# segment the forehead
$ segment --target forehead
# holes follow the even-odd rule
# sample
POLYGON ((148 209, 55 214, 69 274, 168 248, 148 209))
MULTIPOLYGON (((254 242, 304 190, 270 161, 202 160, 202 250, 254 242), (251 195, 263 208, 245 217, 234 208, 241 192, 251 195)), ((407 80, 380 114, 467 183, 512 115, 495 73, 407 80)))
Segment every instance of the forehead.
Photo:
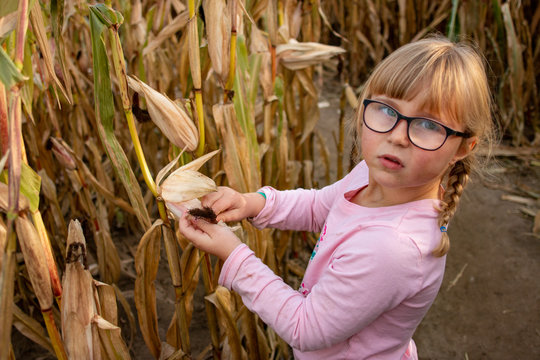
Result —
MULTIPOLYGON (((367 98, 378 96, 385 98, 398 100, 398 103, 405 101, 412 105, 412 108, 408 108, 410 113, 404 113, 404 115, 411 116, 419 116, 432 118, 450 125, 460 125, 460 117, 457 104, 454 98, 444 91, 432 81, 428 81, 424 78, 423 80, 407 84, 401 83, 402 87, 396 86, 388 86, 380 87, 377 91, 377 86, 372 87, 366 95, 367 98)), ((406 110, 398 108, 398 112, 406 110)))

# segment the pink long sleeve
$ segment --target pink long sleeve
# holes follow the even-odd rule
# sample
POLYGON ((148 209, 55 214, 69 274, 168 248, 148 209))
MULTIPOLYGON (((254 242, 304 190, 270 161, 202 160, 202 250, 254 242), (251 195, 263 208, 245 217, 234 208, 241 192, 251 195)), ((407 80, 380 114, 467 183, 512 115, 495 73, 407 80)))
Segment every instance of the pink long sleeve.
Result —
POLYGON ((294 290, 259 260, 245 244, 237 247, 224 264, 219 283, 239 293, 247 307, 255 312, 287 342, 293 347, 296 359, 406 359, 416 357, 410 353, 412 334, 433 301, 439 288, 444 268, 444 258, 435 258, 430 255, 440 238, 433 201, 427 200, 385 208, 362 208, 348 201, 349 192, 362 186, 364 177, 353 170, 354 177, 348 177, 336 186, 327 188, 323 196, 307 194, 308 202, 321 209, 291 211, 295 207, 305 208, 304 192, 297 192, 298 199, 291 198, 293 192, 286 194, 283 202, 282 193, 271 190, 265 194, 275 196, 267 205, 285 207, 286 217, 275 209, 263 209, 256 222, 281 226, 301 225, 310 228, 317 226, 319 221, 302 221, 301 217, 310 213, 317 216, 326 212, 326 217, 321 224, 322 232, 309 264, 300 291, 294 290))

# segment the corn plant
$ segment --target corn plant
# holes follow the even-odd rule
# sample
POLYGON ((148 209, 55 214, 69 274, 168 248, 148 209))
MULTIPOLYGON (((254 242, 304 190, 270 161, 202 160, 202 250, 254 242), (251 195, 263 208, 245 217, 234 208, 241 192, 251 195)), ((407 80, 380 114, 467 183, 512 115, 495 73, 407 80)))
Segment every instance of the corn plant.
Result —
MULTIPOLYGON (((538 62, 540 43, 538 33, 540 6, 532 1, 461 2, 457 0, 349 1, 246 0, 124 1, 3 0, 0 15, 0 359, 13 358, 17 351, 11 344, 12 327, 57 358, 129 358, 136 322, 150 354, 156 358, 274 359, 291 357, 289 346, 243 306, 240 297, 217 284, 221 263, 193 247, 176 231, 176 217, 183 206, 224 184, 244 193, 268 184, 280 189, 325 185, 343 176, 351 163, 344 146, 348 112, 357 107, 357 94, 372 68, 396 47, 437 31, 453 39, 468 38, 475 41, 488 59, 497 118, 504 136, 515 146, 533 145, 539 131, 538 62), (333 144, 327 144, 318 129, 321 85, 330 75, 339 78, 340 104, 333 144), (174 310, 164 339, 159 334, 156 282, 163 243, 174 296, 174 310), (210 335, 206 349, 192 349, 189 328, 195 301, 203 301, 210 335), (122 290, 119 285, 129 272, 123 264, 132 261, 135 280, 122 290), (133 254, 122 249, 122 233, 128 233, 135 245, 133 254), (196 300, 195 290, 201 278, 205 300, 196 300), (129 328, 120 332, 119 315, 128 317, 129 328), (135 307, 131 309, 124 291, 133 290, 135 307), (314 179, 314 166, 323 166, 323 179, 314 179), (337 161, 336 173, 330 172, 333 159, 337 161)), ((236 232, 267 265, 293 285, 304 274, 299 259, 316 240, 316 234, 256 229, 244 220, 236 232)))

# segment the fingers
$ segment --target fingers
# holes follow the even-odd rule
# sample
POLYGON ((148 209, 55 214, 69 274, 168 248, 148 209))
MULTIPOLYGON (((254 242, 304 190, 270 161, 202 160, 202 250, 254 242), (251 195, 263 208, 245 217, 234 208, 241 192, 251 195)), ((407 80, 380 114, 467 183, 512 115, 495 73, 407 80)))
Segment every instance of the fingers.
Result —
POLYGON ((218 191, 207 195, 201 199, 202 205, 209 207, 218 215, 217 220, 228 221, 235 221, 243 219, 242 211, 245 206, 245 201, 242 195, 231 188, 225 187, 219 187, 218 191))
POLYGON ((228 211, 219 213, 216 218, 217 222, 222 221, 226 222, 237 221, 244 219, 244 217, 241 210, 239 209, 235 209, 228 211))
POLYGON ((223 196, 223 192, 222 187, 218 187, 218 191, 210 193, 204 196, 200 199, 203 206, 210 207, 215 211, 213 208, 214 203, 218 200, 223 196))
POLYGON ((180 220, 179 225, 181 233, 198 248, 209 253, 217 256, 225 261, 230 254, 241 242, 238 238, 228 227, 209 223, 201 218, 194 217, 186 213, 180 220))
POLYGON ((195 244, 206 241, 209 236, 204 230, 199 227, 196 223, 192 221, 193 217, 185 213, 179 220, 179 228, 181 233, 187 238, 195 244))

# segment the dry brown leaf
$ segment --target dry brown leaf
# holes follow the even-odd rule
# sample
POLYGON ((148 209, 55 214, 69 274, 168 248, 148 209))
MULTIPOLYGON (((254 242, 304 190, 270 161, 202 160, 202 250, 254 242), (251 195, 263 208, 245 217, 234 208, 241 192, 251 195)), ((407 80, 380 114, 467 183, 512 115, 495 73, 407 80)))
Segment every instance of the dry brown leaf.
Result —
POLYGON ((228 78, 230 57, 231 17, 228 6, 224 0, 204 0, 203 5, 206 22, 206 28, 208 44, 208 50, 212 65, 212 67, 219 77, 222 84, 226 83, 228 78))
POLYGON ((182 149, 186 148, 190 151, 196 150, 199 139, 199 133, 194 123, 184 110, 166 96, 155 90, 140 80, 135 77, 128 76, 128 85, 135 91, 144 95, 147 102, 148 110, 153 122, 159 127, 163 134, 175 145, 182 149))
POLYGON ((164 223, 158 219, 147 231, 140 240, 135 257, 135 267, 137 275, 135 282, 134 294, 140 329, 144 339, 150 351, 155 358, 159 357, 161 350, 161 342, 159 337, 157 317, 156 298, 156 294, 154 281, 157 274, 160 256, 161 225, 164 223))
POLYGON ((291 40, 286 44, 281 44, 276 47, 276 54, 284 66, 292 70, 299 70, 328 60, 335 55, 346 52, 347 51, 339 47, 312 42, 298 42, 291 40))
POLYGON ((29 219, 23 216, 18 216, 15 221, 17 235, 24 258, 29 277, 36 296, 40 304, 41 310, 48 310, 52 308, 53 302, 53 297, 49 272, 45 258, 43 257, 44 249, 38 234, 34 226, 29 219))

